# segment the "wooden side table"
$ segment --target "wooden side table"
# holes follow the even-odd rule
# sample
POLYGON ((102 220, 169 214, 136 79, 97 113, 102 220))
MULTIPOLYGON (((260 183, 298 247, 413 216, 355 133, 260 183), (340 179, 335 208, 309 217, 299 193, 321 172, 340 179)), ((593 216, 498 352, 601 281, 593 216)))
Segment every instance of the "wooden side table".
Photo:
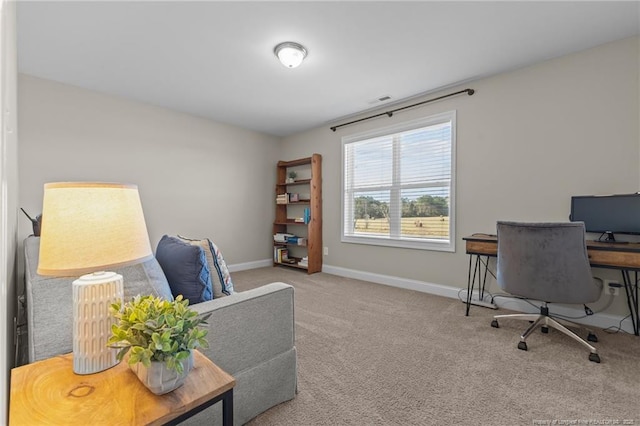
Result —
POLYGON ((66 424, 106 424, 155 425, 176 424, 192 416, 219 401, 223 404, 223 425, 228 426, 233 425, 233 389, 236 380, 217 366, 198 351, 194 351, 194 367, 181 387, 167 394, 158 396, 149 391, 130 370, 127 364, 123 362, 112 368, 92 375, 78 375, 73 372, 73 354, 66 354, 12 369, 9 417, 9 425, 66 424))

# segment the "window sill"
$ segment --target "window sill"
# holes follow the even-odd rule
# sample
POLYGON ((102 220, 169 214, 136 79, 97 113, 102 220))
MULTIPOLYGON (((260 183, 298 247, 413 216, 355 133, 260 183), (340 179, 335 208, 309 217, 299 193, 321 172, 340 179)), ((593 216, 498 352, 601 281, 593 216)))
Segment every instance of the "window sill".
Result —
POLYGON ((447 240, 439 240, 435 239, 425 240, 407 240, 393 239, 388 237, 362 236, 347 236, 343 235, 340 242, 348 243, 370 245, 412 249, 448 252, 455 252, 455 239, 447 240))

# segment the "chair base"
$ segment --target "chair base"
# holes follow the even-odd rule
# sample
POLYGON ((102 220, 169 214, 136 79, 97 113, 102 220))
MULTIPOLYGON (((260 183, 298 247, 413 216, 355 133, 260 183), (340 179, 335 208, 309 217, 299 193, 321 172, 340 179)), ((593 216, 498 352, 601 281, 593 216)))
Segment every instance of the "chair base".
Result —
MULTIPOLYGON (((496 328, 499 328, 498 319, 505 318, 509 319, 524 320, 533 322, 520 337, 518 348, 527 351, 526 339, 534 332, 536 328, 541 327, 544 333, 548 332, 549 327, 553 328, 561 332, 570 337, 584 346, 590 351, 589 360, 593 362, 600 363, 600 358, 595 347, 567 328, 557 320, 548 315, 548 309, 546 305, 541 307, 541 314, 515 314, 495 315, 491 325, 496 328)), ((597 342, 597 337, 589 329, 588 341, 597 342)), ((579 325, 563 320, 563 322, 576 326, 579 325)))

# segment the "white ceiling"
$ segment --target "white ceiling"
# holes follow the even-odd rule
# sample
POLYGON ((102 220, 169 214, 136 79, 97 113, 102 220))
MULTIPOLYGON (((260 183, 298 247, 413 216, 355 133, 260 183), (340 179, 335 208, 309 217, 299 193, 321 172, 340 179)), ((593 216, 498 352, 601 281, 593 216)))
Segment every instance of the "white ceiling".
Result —
POLYGON ((380 105, 372 101, 388 94, 392 99, 387 104, 456 84, 512 69, 638 34, 640 15, 638 2, 534 2, 524 1, 502 2, 363 2, 234 2, 167 2, 22 1, 18 3, 18 55, 20 72, 93 90, 112 94, 278 136, 285 136, 339 120, 380 105), (273 55, 273 47, 284 40, 302 43, 310 54, 298 69, 286 69, 273 55))

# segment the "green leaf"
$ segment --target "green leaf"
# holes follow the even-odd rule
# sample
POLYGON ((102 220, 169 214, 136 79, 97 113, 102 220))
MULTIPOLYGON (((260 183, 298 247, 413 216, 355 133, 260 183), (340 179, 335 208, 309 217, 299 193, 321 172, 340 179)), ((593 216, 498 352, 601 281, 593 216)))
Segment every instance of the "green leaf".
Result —
POLYGON ((176 362, 174 367, 175 371, 179 374, 182 374, 184 370, 184 368, 182 362, 178 361, 179 362, 176 362))
POLYGON ((167 365, 167 368, 171 369, 175 369, 176 362, 175 358, 171 357, 165 361, 167 365))
POLYGON ((186 359, 190 356, 190 352, 188 351, 180 351, 182 352, 178 352, 176 356, 176 359, 181 361, 186 359))
POLYGON ((176 319, 174 315, 172 314, 167 314, 166 317, 166 323, 171 327, 173 327, 176 323, 176 319))
POLYGON ((122 360, 128 351, 129 351, 130 347, 125 347, 118 351, 118 352, 116 356, 117 360, 122 361, 122 360))

